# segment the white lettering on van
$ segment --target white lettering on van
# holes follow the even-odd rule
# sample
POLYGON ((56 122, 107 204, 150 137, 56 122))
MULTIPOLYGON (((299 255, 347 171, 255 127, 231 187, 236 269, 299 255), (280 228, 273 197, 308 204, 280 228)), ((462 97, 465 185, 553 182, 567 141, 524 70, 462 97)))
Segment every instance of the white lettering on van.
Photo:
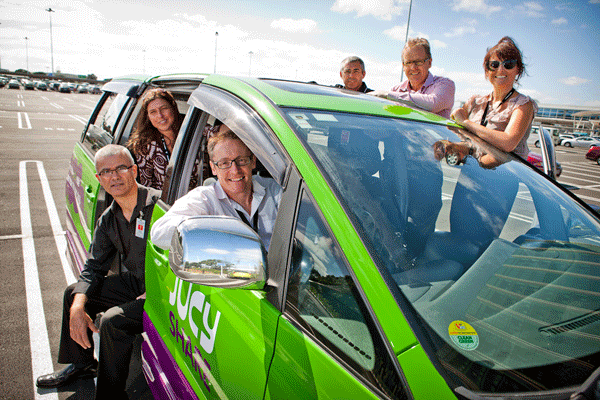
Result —
POLYGON ((189 324, 195 337, 200 339, 200 344, 206 353, 211 354, 214 348, 218 325, 221 314, 217 309, 213 327, 210 326, 209 319, 211 304, 205 301, 205 295, 199 291, 195 291, 192 295, 192 284, 188 285, 187 295, 182 300, 183 281, 177 277, 175 281, 175 286, 169 297, 170 306, 176 306, 179 317, 182 321, 189 320, 189 324), (195 307, 202 315, 202 322, 204 330, 200 330, 197 323, 192 316, 192 311, 195 307))

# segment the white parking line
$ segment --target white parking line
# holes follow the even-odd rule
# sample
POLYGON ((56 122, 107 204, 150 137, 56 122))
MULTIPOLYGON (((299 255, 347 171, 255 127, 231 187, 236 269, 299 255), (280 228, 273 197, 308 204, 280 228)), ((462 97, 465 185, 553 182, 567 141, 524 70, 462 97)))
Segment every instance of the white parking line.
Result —
POLYGON ((18 100, 17 102, 17 106, 20 107, 25 107, 24 101, 18 100))
POLYGON ((67 285, 74 283, 76 279, 70 267, 66 257, 67 244, 64 231, 60 222, 56 207, 45 171, 42 162, 36 161, 42 187, 51 225, 55 240, 58 252, 66 279, 67 285))
POLYGON ((30 121, 27 113, 23 112, 24 113, 18 112, 18 125, 19 129, 32 129, 30 121), (26 124, 24 128, 23 124, 23 119, 24 119, 26 124), (23 114, 23 118, 22 116, 23 114))
POLYGON ((58 109, 63 109, 65 108, 55 103, 51 103, 49 104, 58 109))
POLYGON ((87 124, 87 120, 82 117, 75 115, 70 115, 68 116, 74 119, 79 122, 80 122, 85 125, 87 124))
MULTIPOLYGON (((23 236, 22 242, 27 308, 30 343, 32 359, 33 386, 35 389, 35 380, 39 375, 52 371, 53 367, 42 299, 38 271, 31 219, 28 188, 26 167, 27 161, 21 161, 19 170, 20 186, 20 204, 21 228, 23 236)), ((34 399, 58 399, 58 395, 55 389, 43 395, 34 389, 34 399)))

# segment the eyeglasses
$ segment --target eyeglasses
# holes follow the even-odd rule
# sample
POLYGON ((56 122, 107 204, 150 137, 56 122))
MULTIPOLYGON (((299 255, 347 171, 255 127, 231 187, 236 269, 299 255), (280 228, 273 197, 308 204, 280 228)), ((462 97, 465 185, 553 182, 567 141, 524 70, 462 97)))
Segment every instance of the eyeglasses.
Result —
POLYGON ((234 162, 238 167, 242 167, 248 165, 252 161, 253 157, 254 156, 241 156, 239 157, 238 157, 233 160, 222 160, 215 162, 213 160, 213 164, 217 166, 220 169, 227 169, 231 167, 234 162))
POLYGON ((429 60, 429 58, 428 58, 421 60, 417 60, 413 61, 403 62, 403 66, 408 67, 412 66, 413 65, 417 67, 423 66, 425 62, 429 60))
POLYGON ((113 173, 116 173, 120 175, 124 175, 127 171, 133 167, 133 165, 129 166, 121 165, 113 169, 104 169, 99 172, 98 171, 98 176, 102 178, 107 178, 113 175, 113 173))
POLYGON ((512 59, 514 60, 506 60, 501 62, 496 60, 488 62, 488 70, 489 70, 493 71, 498 69, 501 64, 502 64, 505 69, 508 70, 512 69, 517 66, 517 60, 512 59))

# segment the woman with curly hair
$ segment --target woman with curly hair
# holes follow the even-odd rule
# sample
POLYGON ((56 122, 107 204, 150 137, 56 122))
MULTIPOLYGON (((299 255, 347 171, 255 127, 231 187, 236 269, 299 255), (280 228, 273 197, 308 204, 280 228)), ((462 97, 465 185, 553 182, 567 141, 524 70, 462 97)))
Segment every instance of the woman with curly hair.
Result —
MULTIPOLYGON (((452 114, 452 118, 476 135, 502 150, 515 153, 526 160, 529 150, 526 142, 530 133, 533 119, 538 108, 536 102, 531 98, 516 91, 515 86, 525 72, 522 54, 512 38, 504 36, 496 45, 488 49, 483 62, 486 79, 492 84, 493 90, 490 94, 483 96, 474 96, 460 108, 456 109, 452 114)), ((490 155, 483 155, 480 162, 492 165, 496 162, 490 155)))
POLYGON ((138 165, 140 184, 162 190, 166 169, 182 122, 176 102, 171 93, 163 89, 151 89, 145 95, 142 101, 142 106, 137 118, 133 132, 127 144, 128 148, 132 151, 138 165))

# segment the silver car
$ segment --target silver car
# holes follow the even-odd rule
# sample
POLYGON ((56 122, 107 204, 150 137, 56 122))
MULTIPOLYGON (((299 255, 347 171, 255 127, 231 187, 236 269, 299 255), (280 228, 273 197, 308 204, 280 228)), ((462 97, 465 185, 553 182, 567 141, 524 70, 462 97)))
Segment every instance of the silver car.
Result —
POLYGON ((596 145, 596 146, 600 145, 600 139, 598 138, 584 137, 578 137, 576 138, 570 139, 566 139, 562 141, 562 145, 566 147, 583 147, 588 148, 591 146, 596 145))

